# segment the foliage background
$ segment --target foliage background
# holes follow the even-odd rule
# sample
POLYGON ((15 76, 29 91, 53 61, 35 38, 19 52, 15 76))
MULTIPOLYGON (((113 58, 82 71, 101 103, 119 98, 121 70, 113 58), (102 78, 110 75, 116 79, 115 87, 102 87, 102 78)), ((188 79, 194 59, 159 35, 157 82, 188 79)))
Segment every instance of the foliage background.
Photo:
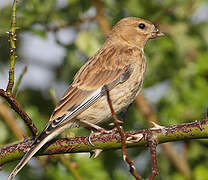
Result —
MULTIPOLYGON (((148 42, 144 50, 147 58, 148 66, 144 86, 143 93, 152 107, 157 118, 162 125, 178 124, 203 119, 208 103, 208 65, 207 61, 208 53, 208 4, 206 0, 189 0, 185 1, 175 0, 158 1, 154 0, 130 0, 126 1, 118 0, 93 0, 89 1, 73 0, 50 0, 46 1, 36 0, 22 0, 18 2, 17 13, 18 38, 17 45, 18 57, 15 74, 17 78, 26 64, 29 70, 24 77, 20 86, 17 97, 24 110, 30 115, 39 130, 43 129, 49 118, 54 107, 53 102, 48 90, 53 89, 58 98, 63 94, 72 80, 74 75, 84 62, 98 50, 104 41, 106 29, 101 28, 100 23, 107 21, 112 26, 121 18, 129 16, 141 17, 155 22, 168 36, 154 41, 148 42)), ((127 166, 122 160, 120 150, 103 152, 97 159, 89 159, 87 154, 79 154, 67 155, 68 160, 80 176, 75 178, 64 163, 56 156, 33 159, 19 174, 17 179, 28 179, 32 180, 39 179, 49 180, 57 179, 61 180, 70 179, 97 179, 102 180, 111 179, 116 180, 133 179, 129 174, 127 166)), ((186 179, 203 180, 208 180, 208 165, 207 140, 194 140, 173 143, 172 150, 177 152, 179 162, 184 163, 188 166, 185 173, 181 173, 176 163, 174 164, 160 146, 158 146, 158 165, 160 173, 156 180, 182 180, 186 179)), ((9 30, 11 14, 11 2, 3 0, 0 4, 0 88, 6 87, 8 77, 9 53, 8 37, 5 32, 9 30)), ((19 117, 7 108, 14 120, 13 126, 9 124, 6 117, 0 111, 0 143, 3 145, 17 140, 16 131, 10 128, 14 126, 27 136, 31 135, 19 117)), ((127 150, 134 161, 138 171, 143 177, 147 177, 151 170, 151 163, 148 148, 136 148, 127 150)), ((125 130, 129 130, 148 127, 148 122, 135 103, 129 110, 124 124, 125 130)), ((5 165, 0 173, 0 179, 5 179, 17 162, 9 164, 5 165)), ((89 134, 85 129, 69 131, 77 135, 89 134)), ((5 104, 1 98, 1 105, 5 104)), ((67 132, 63 136, 70 136, 67 132)))

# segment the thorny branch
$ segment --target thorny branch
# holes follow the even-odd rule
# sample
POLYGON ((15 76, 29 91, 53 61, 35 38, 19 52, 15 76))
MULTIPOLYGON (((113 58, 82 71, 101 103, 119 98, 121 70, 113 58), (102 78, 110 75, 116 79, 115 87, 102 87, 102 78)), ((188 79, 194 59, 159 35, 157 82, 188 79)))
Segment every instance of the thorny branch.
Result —
MULTIPOLYGON (((93 150, 98 149, 106 150, 113 149, 121 149, 121 139, 120 134, 111 134, 96 135, 90 138, 93 142, 94 146, 89 145, 89 137, 87 136, 73 138, 67 139, 68 138, 57 139, 50 142, 45 145, 39 153, 34 156, 45 155, 60 154, 67 153, 90 152, 93 150)), ((157 144, 159 144, 167 142, 184 140, 193 139, 208 138, 208 118, 202 121, 184 124, 169 126, 165 127, 162 129, 150 129, 138 130, 129 132, 125 132, 126 139, 133 136, 140 134, 144 137, 148 137, 148 139, 153 138, 153 140, 157 140, 157 144)), ((0 165, 7 164, 5 163, 11 162, 18 159, 21 159, 30 146, 34 139, 29 140, 25 140, 16 144, 0 148, 0 165)), ((143 147, 149 144, 146 138, 143 138, 139 141, 132 141, 132 143, 127 143, 126 146, 127 148, 134 147, 143 147)))

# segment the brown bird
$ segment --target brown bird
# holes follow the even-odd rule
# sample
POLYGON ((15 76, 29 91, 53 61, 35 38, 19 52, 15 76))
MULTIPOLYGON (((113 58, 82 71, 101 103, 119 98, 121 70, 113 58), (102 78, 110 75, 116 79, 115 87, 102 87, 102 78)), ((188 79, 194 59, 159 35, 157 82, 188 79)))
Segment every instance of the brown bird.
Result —
POLYGON ((8 178, 10 180, 14 178, 15 176, 36 152, 46 143, 65 130, 65 129, 79 126, 92 127, 100 131, 104 130, 96 124, 105 121, 111 117, 111 112, 107 101, 106 90, 108 90, 110 95, 115 112, 117 113, 121 111, 130 104, 131 104, 141 89, 145 73, 146 63, 143 48, 148 39, 156 38, 164 35, 156 26, 149 21, 133 17, 129 17, 121 20, 115 25, 106 40, 102 48, 84 64, 75 76, 73 82, 58 104, 50 118, 49 122, 45 128, 35 140, 30 149, 15 168, 8 178))

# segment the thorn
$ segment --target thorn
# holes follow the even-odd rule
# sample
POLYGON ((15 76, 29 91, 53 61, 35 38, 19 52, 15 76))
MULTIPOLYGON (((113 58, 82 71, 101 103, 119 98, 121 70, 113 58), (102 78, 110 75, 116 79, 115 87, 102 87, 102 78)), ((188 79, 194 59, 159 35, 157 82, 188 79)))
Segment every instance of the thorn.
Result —
POLYGON ((95 153, 94 158, 98 157, 99 155, 103 150, 101 149, 95 149, 95 153))
POLYGON ((139 133, 141 134, 136 134, 132 135, 126 139, 126 143, 134 143, 138 142, 143 138, 143 134, 139 133))
POLYGON ((136 169, 134 165, 130 166, 135 170, 136 169))
POLYGON ((95 149, 91 151, 90 154, 90 158, 92 158, 93 156, 94 159, 98 157, 103 150, 101 149, 95 149))
POLYGON ((123 160, 126 161, 126 155, 124 153, 123 158, 123 160))
POLYGON ((152 126, 151 130, 162 130, 166 127, 162 126, 161 126, 155 123, 156 122, 150 122, 153 124, 153 128, 152 126))

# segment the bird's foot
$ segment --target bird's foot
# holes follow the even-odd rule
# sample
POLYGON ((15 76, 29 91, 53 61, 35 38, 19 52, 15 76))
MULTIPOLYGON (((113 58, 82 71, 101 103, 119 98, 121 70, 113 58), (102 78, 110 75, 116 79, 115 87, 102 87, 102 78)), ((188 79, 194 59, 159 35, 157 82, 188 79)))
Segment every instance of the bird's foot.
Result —
POLYGON ((97 128, 99 129, 95 129, 100 132, 95 132, 91 130, 91 132, 89 136, 88 140, 91 146, 95 146, 92 142, 92 140, 91 140, 93 136, 98 136, 102 134, 108 134, 112 133, 112 130, 106 130, 102 128, 97 128))

